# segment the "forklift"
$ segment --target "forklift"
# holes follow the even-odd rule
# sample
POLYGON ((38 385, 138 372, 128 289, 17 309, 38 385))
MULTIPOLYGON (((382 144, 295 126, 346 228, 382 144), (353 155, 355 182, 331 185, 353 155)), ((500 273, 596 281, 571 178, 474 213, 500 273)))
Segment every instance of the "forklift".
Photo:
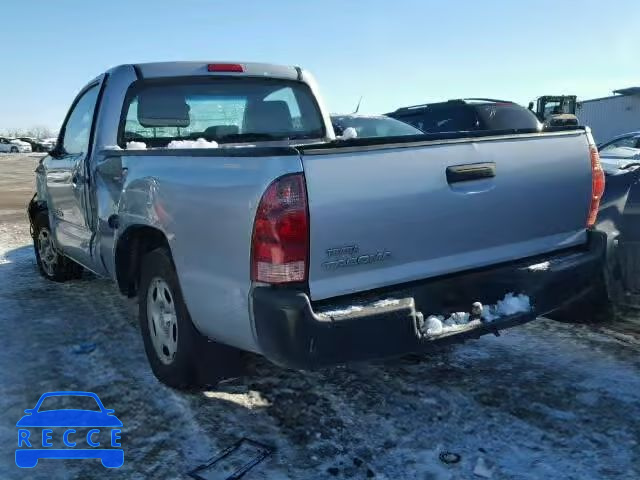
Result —
POLYGON ((530 102, 528 107, 546 127, 563 126, 574 126, 579 124, 576 114, 576 103, 577 97, 574 95, 566 95, 556 96, 547 95, 538 97, 534 111, 534 102, 530 102))

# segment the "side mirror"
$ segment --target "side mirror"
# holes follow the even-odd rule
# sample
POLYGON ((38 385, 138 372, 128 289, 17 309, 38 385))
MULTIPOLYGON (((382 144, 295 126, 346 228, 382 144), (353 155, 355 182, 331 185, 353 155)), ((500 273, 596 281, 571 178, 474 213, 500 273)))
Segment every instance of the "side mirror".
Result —
POLYGON ((58 158, 62 156, 63 155, 63 151, 62 147, 58 144, 56 143, 54 147, 48 152, 49 156, 53 157, 54 158, 58 158))
POLYGON ((27 409, 23 411, 25 412, 24 413, 28 414, 32 414, 34 411, 34 409, 27 409))

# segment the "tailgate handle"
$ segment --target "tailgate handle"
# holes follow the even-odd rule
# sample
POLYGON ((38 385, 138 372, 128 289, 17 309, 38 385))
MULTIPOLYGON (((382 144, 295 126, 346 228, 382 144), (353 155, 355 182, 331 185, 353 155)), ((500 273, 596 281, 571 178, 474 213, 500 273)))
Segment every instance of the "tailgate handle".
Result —
POLYGON ((485 163, 480 163, 461 165, 449 166, 446 170, 447 181, 449 184, 496 177, 496 166, 494 162, 487 162, 485 163))

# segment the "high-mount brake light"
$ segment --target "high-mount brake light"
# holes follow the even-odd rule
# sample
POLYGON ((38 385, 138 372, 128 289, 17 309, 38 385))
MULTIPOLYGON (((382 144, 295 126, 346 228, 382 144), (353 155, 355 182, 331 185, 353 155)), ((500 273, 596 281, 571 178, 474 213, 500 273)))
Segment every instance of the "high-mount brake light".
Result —
POLYGON ((218 63, 213 64, 208 64, 206 69, 210 72, 235 72, 240 73, 244 72, 244 67, 240 64, 218 63))

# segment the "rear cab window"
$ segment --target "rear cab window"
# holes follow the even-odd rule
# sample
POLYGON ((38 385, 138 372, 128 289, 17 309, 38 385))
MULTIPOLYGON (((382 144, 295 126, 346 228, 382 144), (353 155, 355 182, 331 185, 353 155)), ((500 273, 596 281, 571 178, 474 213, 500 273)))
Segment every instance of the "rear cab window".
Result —
POLYGON ((279 79, 245 78, 209 78, 202 79, 186 78, 166 80, 148 80, 135 82, 130 89, 125 102, 119 135, 119 143, 122 148, 129 141, 143 142, 149 147, 165 147, 170 141, 202 138, 220 143, 233 143, 319 139, 325 137, 325 127, 318 105, 309 87, 304 83, 279 79))

